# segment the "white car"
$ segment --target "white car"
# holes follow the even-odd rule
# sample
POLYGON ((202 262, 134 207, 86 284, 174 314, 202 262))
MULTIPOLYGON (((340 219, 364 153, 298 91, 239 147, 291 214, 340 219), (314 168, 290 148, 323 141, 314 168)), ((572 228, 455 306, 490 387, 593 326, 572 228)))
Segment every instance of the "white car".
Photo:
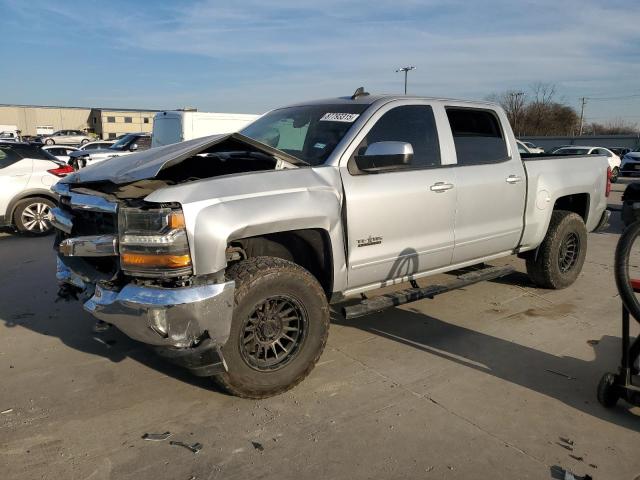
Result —
POLYGON ((104 149, 108 148, 115 143, 115 140, 100 140, 87 143, 77 149, 83 151, 91 150, 104 149))
POLYGON ((530 154, 531 153, 545 153, 544 149, 533 144, 534 143, 519 140, 517 141, 523 144, 528 148, 530 154))
POLYGON ((67 164, 70 158, 70 153, 79 150, 78 148, 70 146, 62 145, 46 145, 41 148, 61 161, 67 164))
POLYGON ((19 232, 37 235, 43 235, 52 231, 51 218, 51 209, 57 204, 57 197, 51 190, 52 186, 62 177, 74 171, 71 167, 62 163, 53 156, 37 146, 24 143, 0 144, 0 226, 14 226, 19 232))
POLYGON ((554 154, 567 155, 587 155, 591 154, 596 155, 605 155, 608 159, 609 166, 611 169, 611 181, 615 182, 620 174, 621 168, 621 161, 620 157, 607 148, 591 146, 568 146, 557 149, 553 152, 554 154))

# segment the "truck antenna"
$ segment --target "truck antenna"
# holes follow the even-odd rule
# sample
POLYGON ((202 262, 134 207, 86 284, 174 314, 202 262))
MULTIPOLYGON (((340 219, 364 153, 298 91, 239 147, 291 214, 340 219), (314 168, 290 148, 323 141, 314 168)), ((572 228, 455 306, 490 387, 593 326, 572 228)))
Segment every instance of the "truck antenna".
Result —
POLYGON ((354 100, 361 96, 367 96, 370 94, 363 89, 365 88, 361 86, 360 88, 359 86, 351 97, 352 100, 354 100))

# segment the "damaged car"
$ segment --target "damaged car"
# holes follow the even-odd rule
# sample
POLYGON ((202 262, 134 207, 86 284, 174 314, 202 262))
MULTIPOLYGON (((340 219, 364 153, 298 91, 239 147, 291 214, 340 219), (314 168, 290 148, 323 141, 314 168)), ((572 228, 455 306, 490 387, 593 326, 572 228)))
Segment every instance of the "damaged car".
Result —
MULTIPOLYGON (((606 198, 610 187, 606 156, 521 157, 504 111, 493 103, 368 94, 360 89, 352 96, 309 102, 272 110, 238 133, 206 137, 115 158, 74 172, 54 187, 61 201, 51 214, 56 228, 57 274, 63 296, 78 296, 87 311, 138 341, 153 346, 160 355, 200 376, 208 376, 235 395, 259 399, 289 390, 310 373, 324 349, 329 330, 330 304, 381 287, 412 281, 412 289, 383 299, 389 307, 435 294, 416 285, 416 279, 516 254, 525 259, 530 277, 542 288, 564 288, 575 282, 586 256, 587 232, 603 228, 607 223, 606 198)), ((381 310, 379 302, 363 300, 346 314, 351 317, 381 310)), ((457 286, 498 275, 493 272, 458 279, 457 286)))

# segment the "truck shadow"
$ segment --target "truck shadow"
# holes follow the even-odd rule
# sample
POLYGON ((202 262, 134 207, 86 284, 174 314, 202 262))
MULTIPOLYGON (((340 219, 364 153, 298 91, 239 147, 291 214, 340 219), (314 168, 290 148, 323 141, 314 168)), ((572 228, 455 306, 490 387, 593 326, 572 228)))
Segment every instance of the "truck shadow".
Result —
POLYGON ((43 335, 58 338, 63 344, 76 350, 107 359, 112 362, 120 362, 126 358, 130 358, 148 367, 179 380, 207 390, 216 390, 215 386, 209 378, 196 377, 156 356, 152 349, 130 339, 115 328, 111 328, 105 332, 97 334, 92 331, 96 320, 82 309, 82 303, 78 301, 60 301, 57 296, 57 282, 55 278, 55 257, 53 251, 47 250, 53 241, 53 237, 24 237, 17 235, 1 239, 0 258, 0 319, 7 328, 22 327, 43 335))
POLYGON ((598 403, 596 397, 596 387, 603 373, 607 371, 615 371, 619 362, 620 350, 620 337, 602 336, 593 347, 596 359, 588 361, 568 356, 558 356, 510 341, 446 322, 413 309, 394 308, 387 311, 348 321, 340 314, 334 312, 333 323, 356 328, 402 344, 425 353, 425 364, 429 363, 429 356, 438 357, 470 369, 490 375, 558 400, 565 404, 591 416, 640 432, 639 417, 630 411, 631 407, 622 401, 613 410, 607 410, 598 403))

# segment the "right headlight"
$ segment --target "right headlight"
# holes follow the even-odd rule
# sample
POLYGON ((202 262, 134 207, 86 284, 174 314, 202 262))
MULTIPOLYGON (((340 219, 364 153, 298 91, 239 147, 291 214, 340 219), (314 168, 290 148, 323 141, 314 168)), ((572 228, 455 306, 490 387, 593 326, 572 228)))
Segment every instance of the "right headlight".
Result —
POLYGON ((119 212, 119 247, 121 267, 126 274, 150 277, 172 277, 185 275, 191 273, 192 266, 183 213, 180 209, 165 208, 145 210, 133 208, 122 208, 119 212))

